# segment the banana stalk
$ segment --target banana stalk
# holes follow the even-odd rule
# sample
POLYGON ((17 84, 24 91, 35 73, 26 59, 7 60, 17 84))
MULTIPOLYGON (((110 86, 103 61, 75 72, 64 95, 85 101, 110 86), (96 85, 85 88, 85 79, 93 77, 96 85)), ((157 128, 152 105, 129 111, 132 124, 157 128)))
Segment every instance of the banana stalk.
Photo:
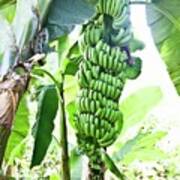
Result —
POLYGON ((0 167, 1 167, 5 151, 9 136, 10 136, 12 124, 13 124, 13 120, 20 100, 22 96, 22 95, 26 89, 28 82, 28 74, 26 75, 20 76, 14 73, 9 73, 0 83, 0 101, 1 99, 0 108, 0 167))
POLYGON ((9 136, 10 136, 12 125, 13 127, 13 121, 21 99, 23 95, 27 89, 29 83, 30 77, 30 73, 34 65, 40 61, 46 56, 43 54, 41 55, 36 55, 31 58, 25 63, 20 63, 13 67, 11 71, 6 75, 3 78, 0 82, 0 101, 1 99, 0 108, 0 168, 1 170, 4 155, 9 136), (16 71, 17 68, 22 68, 23 72, 22 74, 18 74, 16 71))
MULTIPOLYGON (((23 17, 24 10, 22 11, 24 4, 31 3, 31 1, 23 0, 18 2, 17 6, 18 6, 15 18, 13 24, 14 32, 14 36, 18 43, 16 44, 17 48, 17 51, 9 54, 6 58, 3 59, 3 64, 6 62, 11 62, 13 63, 8 64, 6 70, 9 69, 2 74, 2 79, 0 82, 0 101, 1 99, 0 108, 0 168, 1 170, 4 155, 9 136, 10 136, 11 130, 13 123, 14 118, 20 101, 27 88, 30 77, 30 73, 35 63, 36 64, 44 58, 44 54, 34 56, 28 48, 30 48, 30 44, 33 40, 38 31, 41 24, 37 23, 38 18, 44 19, 46 17, 39 17, 37 15, 34 11, 34 7, 40 11, 35 5, 31 7, 27 7, 33 9, 28 9, 30 14, 32 14, 32 18, 28 19, 27 20, 23 27, 19 27, 19 22, 23 17), (23 73, 19 74, 16 72, 16 68, 23 68, 23 73), (27 51, 23 52, 24 48, 27 51), (11 57, 14 57, 13 62, 11 57), (22 62, 18 61, 21 60, 22 62)), ((0 8, 9 3, 15 2, 12 0, 0 0, 0 8)), ((38 4, 41 8, 47 11, 51 1, 47 1, 49 2, 42 4, 38 4)), ((39 11, 38 14, 42 15, 39 11)), ((14 42, 12 39, 12 45, 14 42)), ((44 16, 47 14, 43 13, 44 16)), ((25 20, 27 19, 22 19, 25 20)))
POLYGON ((5 151, 5 148, 7 144, 7 140, 8 140, 10 134, 10 130, 2 126, 0 126, 0 168, 2 165, 3 159, 5 151))

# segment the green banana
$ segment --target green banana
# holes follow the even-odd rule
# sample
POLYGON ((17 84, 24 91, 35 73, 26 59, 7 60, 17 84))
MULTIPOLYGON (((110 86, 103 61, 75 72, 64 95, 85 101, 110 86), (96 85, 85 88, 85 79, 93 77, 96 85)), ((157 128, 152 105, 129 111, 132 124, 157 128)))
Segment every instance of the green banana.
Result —
POLYGON ((124 36, 125 32, 125 29, 124 28, 120 28, 120 29, 117 35, 112 35, 111 38, 112 42, 116 44, 119 43, 124 36))
POLYGON ((75 123, 76 121, 77 137, 78 143, 81 151, 89 157, 91 165, 96 168, 100 167, 97 160, 100 156, 101 148, 106 148, 115 142, 123 126, 123 116, 119 108, 118 102, 127 79, 134 79, 140 74, 141 68, 141 62, 136 58, 131 65, 128 60, 131 60, 130 52, 128 51, 129 44, 132 40, 133 35, 131 31, 130 17, 129 14, 129 0, 99 0, 96 6, 96 18, 86 24, 79 41, 80 51, 82 55, 83 59, 80 64, 77 75, 79 87, 79 92, 77 96, 77 110, 75 123), (109 15, 111 23, 107 24, 106 19, 109 15), (110 26, 107 33, 106 26, 110 26))

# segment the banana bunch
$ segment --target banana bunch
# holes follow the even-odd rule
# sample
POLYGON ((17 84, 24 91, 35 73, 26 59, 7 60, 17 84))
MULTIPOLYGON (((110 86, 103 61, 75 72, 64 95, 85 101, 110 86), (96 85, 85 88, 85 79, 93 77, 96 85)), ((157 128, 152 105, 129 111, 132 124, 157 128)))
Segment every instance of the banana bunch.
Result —
POLYGON ((134 79, 140 74, 141 64, 139 59, 131 64, 128 63, 129 55, 127 51, 122 47, 127 46, 132 37, 131 27, 129 17, 129 4, 128 0, 100 0, 96 7, 98 18, 87 25, 79 41, 79 44, 83 59, 79 67, 79 71, 77 73, 78 81, 80 88, 77 97, 77 107, 78 111, 76 114, 75 121, 77 132, 77 137, 80 148, 92 161, 97 162, 101 152, 100 150, 109 146, 116 140, 122 128, 123 122, 123 117, 118 104, 126 79, 134 79), (105 33, 106 29, 104 25, 105 17, 111 17, 111 24, 109 25, 111 30, 108 35, 111 40, 106 41, 107 34, 105 33))
POLYGON ((114 44, 117 45, 123 45, 128 44, 128 43, 132 38, 132 34, 130 26, 131 26, 130 21, 130 13, 129 0, 99 0, 99 4, 97 6, 97 13, 104 14, 108 15, 108 16, 112 17, 113 21, 112 22, 112 27, 114 31, 111 35, 111 39, 114 44))

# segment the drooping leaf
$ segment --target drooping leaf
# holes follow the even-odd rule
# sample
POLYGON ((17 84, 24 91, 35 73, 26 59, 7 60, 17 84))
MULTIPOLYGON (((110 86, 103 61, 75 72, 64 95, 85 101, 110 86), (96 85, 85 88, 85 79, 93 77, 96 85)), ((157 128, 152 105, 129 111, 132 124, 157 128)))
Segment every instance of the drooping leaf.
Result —
POLYGON ((67 55, 68 60, 65 70, 65 74, 70 75, 75 75, 79 67, 79 65, 82 59, 82 56, 79 49, 78 42, 76 42, 76 43, 72 45, 72 46, 69 50, 68 54, 67 55))
POLYGON ((146 133, 143 137, 143 138, 139 140, 137 145, 136 148, 139 149, 144 148, 153 147, 156 143, 167 135, 167 133, 163 131, 158 131, 154 133, 146 133))
POLYGON ((102 158, 105 163, 105 166, 115 175, 119 178, 123 180, 125 177, 124 176, 117 167, 109 155, 104 151, 102 153, 102 158))
POLYGON ((156 146, 157 142, 167 135, 167 133, 166 132, 158 131, 157 132, 151 133, 148 132, 146 133, 139 132, 134 138, 129 140, 124 144, 120 147, 120 150, 116 152, 113 156, 114 159, 119 162, 119 161, 123 161, 125 163, 130 163, 135 160, 140 160, 144 161, 149 160, 155 160, 163 158, 165 158, 165 153, 157 147, 156 146), (142 153, 142 157, 141 155, 142 153))
POLYGON ((43 26, 46 21, 48 16, 48 12, 50 7, 53 0, 45 0, 47 1, 41 0, 37 0, 38 2, 38 7, 40 18, 40 22, 42 25, 43 26))
MULTIPOLYGON (((79 42, 75 42, 71 47, 69 50, 67 57, 70 59, 77 57, 79 57, 80 54, 81 56, 81 54, 78 43, 79 42)), ((78 38, 77 37, 77 39, 78 39, 78 38)))
POLYGON ((52 139, 52 132, 54 128, 54 119, 55 119, 58 108, 58 97, 56 88, 52 85, 53 86, 45 86, 45 87, 41 89, 41 92, 39 96, 38 105, 38 110, 37 114, 35 127, 34 134, 35 141, 34 146, 32 158, 31 163, 31 168, 35 166, 40 164, 44 158, 46 154, 48 148, 52 139))
POLYGON ((20 157, 24 154, 25 146, 25 140, 28 134, 29 128, 29 111, 26 99, 26 96, 22 99, 17 112, 15 118, 12 130, 12 132, 9 139, 6 151, 5 157, 6 161, 8 161, 9 164, 13 163, 14 158, 22 158, 20 157))
POLYGON ((152 4, 148 5, 147 6, 146 10, 148 23, 151 29, 152 34, 157 47, 160 53, 162 58, 167 66, 167 69, 174 84, 179 95, 180 93, 180 50, 179 52, 180 46, 180 13, 179 9, 180 5, 180 1, 178 0, 154 0, 152 4))
POLYGON ((66 76, 67 75, 75 75, 79 68, 79 65, 81 61, 82 57, 80 56, 81 57, 70 59, 72 60, 68 60, 65 71, 66 76))
POLYGON ((131 127, 137 123, 144 119, 144 118, 150 110, 154 108, 162 99, 163 95, 161 89, 158 87, 149 87, 139 90, 126 98, 120 105, 120 110, 122 111, 124 119, 123 131, 124 132, 130 127, 131 127))
POLYGON ((82 175, 83 161, 83 160, 82 156, 78 153, 78 149, 76 148, 75 148, 71 150, 70 155, 70 161, 71 177, 74 179, 81 179, 82 175))
POLYGON ((149 148, 139 149, 135 151, 134 152, 134 153, 127 155, 123 161, 123 163, 128 164, 129 164, 136 160, 147 162, 146 161, 150 162, 148 161, 158 161, 162 160, 167 159, 167 154, 163 151, 160 149, 156 147, 152 147, 154 148, 149 148))
POLYGON ((68 53, 70 48, 71 48, 71 44, 69 43, 71 43, 70 39, 68 35, 65 35, 61 37, 58 39, 58 51, 59 61, 62 65, 63 62, 62 62, 66 57, 68 53))
POLYGON ((75 75, 76 71, 77 72, 80 61, 81 63, 82 56, 81 56, 77 41, 78 37, 79 37, 79 33, 77 31, 76 36, 76 38, 71 38, 72 34, 71 36, 62 36, 58 41, 58 50, 59 60, 64 73, 67 75, 75 75))
POLYGON ((77 1, 71 0, 54 0, 51 5, 50 10, 48 16, 47 24, 46 25, 50 33, 50 38, 51 40, 59 37, 72 31, 72 30, 75 26, 83 23, 93 15, 94 11, 94 6, 93 6, 89 3, 83 0, 75 0, 77 1))
MULTIPOLYGON (((135 146, 139 139, 141 139, 143 136, 143 134, 139 134, 141 133, 137 134, 134 138, 129 140, 120 147, 119 146, 120 150, 116 153, 114 154, 113 158, 117 160, 115 161, 119 161, 123 160, 123 159, 127 154, 131 152, 134 146, 135 146)), ((115 149, 118 149, 118 145, 117 148, 115 149)))

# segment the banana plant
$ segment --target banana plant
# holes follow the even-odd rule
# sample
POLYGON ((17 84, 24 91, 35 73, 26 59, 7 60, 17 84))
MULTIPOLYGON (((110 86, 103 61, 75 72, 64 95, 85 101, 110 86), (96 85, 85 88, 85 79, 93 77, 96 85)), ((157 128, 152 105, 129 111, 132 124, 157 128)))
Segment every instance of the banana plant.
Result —
MULTIPOLYGON (((61 172, 63 180, 69 180, 71 177, 69 163, 67 118, 72 125, 76 135, 79 153, 87 155, 89 159, 89 166, 88 179, 105 179, 106 168, 110 170, 119 178, 123 179, 124 175, 114 163, 123 161, 130 162, 140 149, 146 145, 142 143, 146 137, 150 139, 160 139, 166 135, 162 132, 158 132, 151 136, 147 133, 140 133, 132 139, 123 144, 119 143, 119 151, 110 156, 107 152, 107 147, 119 140, 119 134, 123 135, 128 128, 140 121, 151 107, 151 104, 146 106, 138 99, 140 104, 144 111, 141 116, 133 111, 137 106, 130 102, 131 108, 126 109, 126 103, 119 105, 119 100, 125 83, 128 79, 135 80, 140 75, 143 62, 140 58, 134 55, 135 51, 144 49, 144 44, 135 38, 131 30, 130 12, 131 6, 138 4, 146 5, 147 17, 156 44, 164 60, 174 84, 179 93, 178 75, 179 57, 176 47, 178 43, 178 22, 179 14, 177 9, 179 1, 155 0, 75 0, 46 0, 0 0, 0 77, 0 96, 1 100, 0 109, 0 169, 7 164, 12 164, 14 156, 21 156, 19 149, 23 148, 30 128, 27 120, 29 116, 26 100, 32 95, 28 90, 36 89, 35 99, 38 105, 35 123, 31 131, 34 138, 33 154, 30 166, 32 168, 42 163, 53 137, 52 133, 56 125, 55 119, 59 116, 60 122, 61 172), (69 76, 78 77, 72 89, 66 88, 66 80, 69 76), (57 54, 54 62, 48 56, 52 52, 57 54), (135 120, 130 119, 132 112, 135 120), (25 116, 19 115, 25 111, 25 116), (68 95, 67 90, 73 94, 68 95), (65 111, 70 111, 69 116, 65 111), (21 134, 21 139, 16 137, 21 134), (79 31, 73 31, 76 27, 79 31), (162 28, 162 24, 167 28, 162 28), (133 150, 134 154, 130 155, 133 150), (174 61, 170 61, 173 57, 174 61), (15 147, 19 142, 19 146, 15 147), (78 90, 78 95, 75 101, 78 90)), ((156 95, 160 90, 153 90, 146 93, 156 95)), ((157 141, 153 141, 152 146, 146 146, 152 149, 157 141)), ((156 149, 157 155, 160 151, 156 149)))

